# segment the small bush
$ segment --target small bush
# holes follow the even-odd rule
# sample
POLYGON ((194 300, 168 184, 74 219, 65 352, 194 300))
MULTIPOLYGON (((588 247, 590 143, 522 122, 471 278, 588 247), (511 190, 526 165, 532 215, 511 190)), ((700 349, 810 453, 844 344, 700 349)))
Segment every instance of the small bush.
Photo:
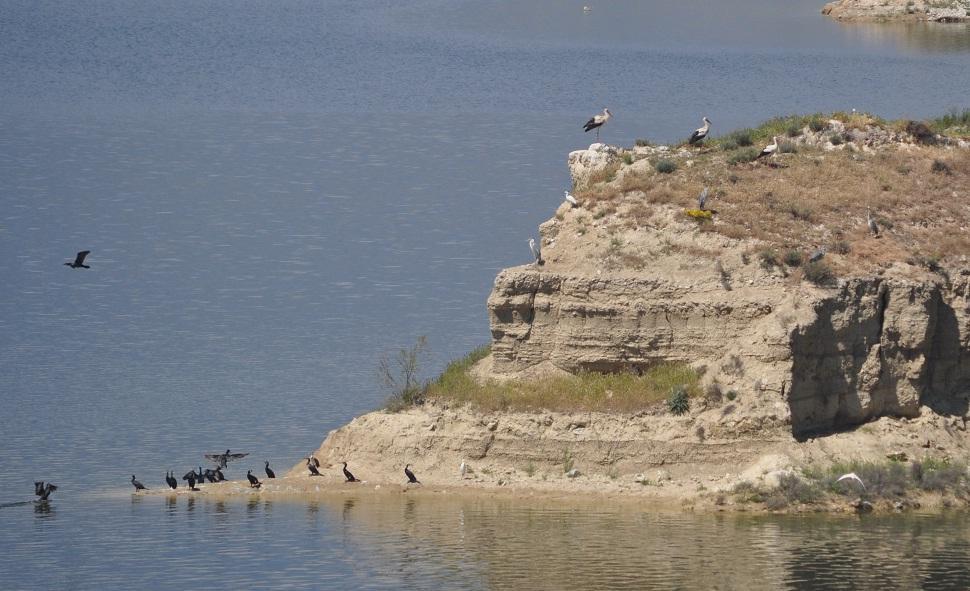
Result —
POLYGON ((761 267, 769 271, 780 265, 780 261, 777 252, 772 249, 763 249, 758 254, 761 267))
POLYGON ((534 462, 530 461, 523 469, 523 470, 527 476, 532 477, 536 472, 536 466, 534 462))
POLYGON ((811 221, 813 216, 813 212, 811 208, 800 203, 793 203, 788 204, 786 208, 788 212, 795 220, 811 221))
POLYGON ((560 464, 561 463, 563 467, 563 473, 567 473, 573 469, 574 465, 574 458, 569 450, 563 450, 560 464))
POLYGON ((778 148, 779 153, 797 153, 797 147, 794 142, 786 141, 781 141, 778 148))
POLYGON ((783 262, 787 265, 791 267, 797 267, 802 264, 803 256, 800 250, 794 249, 787 249, 783 255, 783 262))
POLYGON ((683 386, 678 386, 673 388, 670 395, 667 400, 668 411, 675 415, 682 415, 688 412, 690 406, 687 389, 683 386))
POLYGON ((821 492, 817 487, 794 474, 782 474, 779 479, 779 485, 777 491, 788 503, 797 503, 806 504, 815 502, 820 498, 821 492))
POLYGON ((801 136, 803 132, 802 127, 798 125, 793 123, 786 129, 786 135, 791 138, 793 138, 801 136))
POLYGON ((721 141, 721 146, 722 150, 727 151, 731 151, 736 149, 739 147, 736 141, 732 138, 728 137, 721 141))
POLYGON ((738 396, 738 395, 737 391, 733 390, 729 390, 725 395, 726 399, 730 401, 734 401, 738 396))
POLYGON ((823 261, 816 261, 805 264, 803 268, 804 276, 806 279, 817 285, 827 285, 832 283, 835 278, 834 273, 828 265, 823 261))
POLYGON ((844 143, 844 136, 839 133, 832 133, 829 137, 829 142, 834 145, 840 145, 844 143))
POLYGON ((428 356, 426 336, 420 336, 412 347, 400 349, 393 357, 386 354, 380 358, 378 368, 379 377, 383 386, 390 394, 385 402, 384 409, 390 412, 398 412, 412 406, 423 404, 428 388, 428 384, 422 381, 419 376, 428 356))
POLYGON ((851 247, 849 243, 845 240, 837 240, 832 243, 831 250, 834 253, 842 255, 847 255, 851 251, 851 247))
POLYGON ((754 147, 747 147, 736 150, 730 154, 727 160, 728 164, 735 165, 741 163, 747 163, 752 162, 757 159, 760 153, 760 150, 754 147))
POLYGON ((827 122, 823 118, 819 117, 814 117, 809 121, 808 125, 809 129, 813 132, 818 133, 822 131, 827 128, 827 122))
POLYGON ((658 173, 667 174, 672 173, 677 170, 677 164, 671 160, 665 159, 660 159, 655 165, 655 169, 658 173))
POLYGON ((926 123, 918 121, 910 121, 906 124, 905 131, 914 137, 917 142, 923 144, 936 144, 936 136, 926 123))
POLYGON ((640 147, 649 147, 653 145, 653 143, 649 140, 642 138, 637 138, 634 143, 635 146, 640 147))
POLYGON ((720 404, 724 398, 719 383, 713 382, 705 389, 705 399, 709 404, 714 405, 720 404))
POLYGON ((748 129, 744 129, 733 132, 729 137, 739 146, 744 147, 752 146, 753 144, 752 130, 748 129))
POLYGON ((623 161, 626 165, 630 165, 634 163, 634 158, 633 154, 629 152, 625 152, 623 155, 623 161))
POLYGON ((931 168, 932 172, 941 174, 950 175, 952 174, 951 168, 943 161, 938 159, 934 159, 932 163, 931 168))

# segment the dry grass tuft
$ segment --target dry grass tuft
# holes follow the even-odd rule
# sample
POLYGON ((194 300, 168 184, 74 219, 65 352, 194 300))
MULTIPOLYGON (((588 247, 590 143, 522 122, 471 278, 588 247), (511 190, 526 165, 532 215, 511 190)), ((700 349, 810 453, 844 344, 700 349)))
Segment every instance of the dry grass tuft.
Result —
POLYGON ((665 363, 653 367, 641 375, 630 373, 605 374, 593 372, 582 372, 576 375, 531 381, 488 382, 479 384, 467 371, 488 349, 479 349, 467 357, 452 363, 427 389, 427 397, 459 404, 469 404, 484 410, 547 410, 563 412, 588 411, 629 413, 655 407, 665 401, 674 389, 683 386, 690 397, 701 396, 698 373, 685 364, 665 363))

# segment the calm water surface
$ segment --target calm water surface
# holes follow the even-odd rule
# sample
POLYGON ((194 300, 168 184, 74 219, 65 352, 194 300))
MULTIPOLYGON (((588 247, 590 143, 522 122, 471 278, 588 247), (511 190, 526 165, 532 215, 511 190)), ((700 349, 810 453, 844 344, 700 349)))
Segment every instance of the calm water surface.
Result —
POLYGON ((970 30, 966 27, 841 25, 819 17, 815 2, 762 0, 688 1, 391 1, 0 0, 0 390, 0 504, 27 500, 35 478, 60 484, 48 513, 27 505, 0 508, 0 588, 112 589, 205 581, 209 588, 524 588, 759 588, 967 588, 967 518, 761 519, 653 515, 629 508, 564 507, 490 500, 368 499, 271 502, 129 499, 130 474, 158 487, 167 468, 183 473, 206 451, 233 447, 284 469, 318 444, 328 430, 380 403, 374 369, 379 355, 428 334, 433 352, 428 372, 489 338, 484 303, 496 271, 528 260, 527 239, 553 211, 568 180, 564 154, 592 141, 579 130, 583 121, 606 104, 616 114, 604 137, 615 143, 684 138, 707 114, 719 133, 782 113, 858 108, 893 117, 923 117, 970 105, 970 30), (73 271, 60 265, 79 249, 91 249, 90 270, 73 271))

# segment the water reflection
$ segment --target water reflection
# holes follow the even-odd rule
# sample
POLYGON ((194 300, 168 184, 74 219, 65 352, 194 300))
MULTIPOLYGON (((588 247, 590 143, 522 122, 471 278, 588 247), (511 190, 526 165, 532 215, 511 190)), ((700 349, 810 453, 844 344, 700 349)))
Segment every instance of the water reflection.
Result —
POLYGON ((882 46, 891 43, 901 50, 929 53, 970 53, 970 23, 951 23, 917 22, 915 23, 840 23, 847 37, 860 39, 869 44, 882 46))
POLYGON ((55 516, 55 511, 53 506, 50 501, 35 501, 33 509, 36 517, 43 519, 50 518, 55 516))

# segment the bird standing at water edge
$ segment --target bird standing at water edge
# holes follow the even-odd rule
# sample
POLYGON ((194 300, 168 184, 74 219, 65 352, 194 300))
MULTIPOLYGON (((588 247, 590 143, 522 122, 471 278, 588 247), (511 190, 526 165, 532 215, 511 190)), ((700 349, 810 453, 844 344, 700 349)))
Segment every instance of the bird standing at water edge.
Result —
POLYGON ((261 484, 259 480, 252 473, 251 469, 247 471, 247 478, 250 484, 251 488, 260 488, 261 484))
POLYGON ((147 489, 143 484, 136 480, 136 479, 135 475, 132 475, 131 479, 131 483, 134 487, 136 491, 144 490, 148 490, 147 489))
POLYGON ((196 491, 200 490, 195 487, 196 482, 195 475, 195 471, 190 471, 184 475, 182 479, 187 481, 190 491, 196 491))
POLYGON ((343 466, 342 471, 346 479, 346 482, 359 482, 359 480, 348 470, 347 466, 347 462, 343 462, 343 466))
POLYGON ((406 464, 405 469, 404 467, 404 472, 408 479, 408 483, 413 483, 420 484, 415 475, 409 468, 410 464, 406 464))
POLYGON ((536 264, 540 266, 544 265, 544 261, 541 254, 541 247, 536 243, 534 239, 530 238, 528 243, 536 264))
POLYGON ((322 476, 318 469, 319 461, 315 458, 311 457, 307 459, 307 467, 309 471, 311 476, 322 476))
POLYGON ((570 204, 572 208, 577 208, 580 206, 578 202, 573 195, 571 195, 569 191, 564 191, 564 199, 570 204))
POLYGON ((708 135, 711 123, 706 116, 701 119, 703 119, 704 125, 693 132, 688 141, 689 145, 694 145, 703 141, 708 135))
POLYGON ((174 476, 174 471, 167 471, 165 478, 166 482, 171 489, 176 490, 178 485, 177 481, 174 476))
POLYGON ((463 459, 462 461, 459 468, 460 478, 462 480, 464 479, 467 471, 467 467, 466 463, 463 459))
POLYGON ((267 478, 274 479, 276 478, 275 472, 269 467, 269 462, 265 460, 265 466, 264 468, 267 478))
POLYGON ((88 269, 91 267, 84 264, 85 257, 92 251, 86 250, 77 253, 75 260, 72 262, 65 262, 64 265, 76 269, 81 268, 88 269))
POLYGON ((599 140, 599 128, 606 124, 611 119, 612 115, 608 108, 604 108, 602 114, 593 115, 584 125, 584 133, 594 129, 596 130, 596 135, 597 143, 599 140))

